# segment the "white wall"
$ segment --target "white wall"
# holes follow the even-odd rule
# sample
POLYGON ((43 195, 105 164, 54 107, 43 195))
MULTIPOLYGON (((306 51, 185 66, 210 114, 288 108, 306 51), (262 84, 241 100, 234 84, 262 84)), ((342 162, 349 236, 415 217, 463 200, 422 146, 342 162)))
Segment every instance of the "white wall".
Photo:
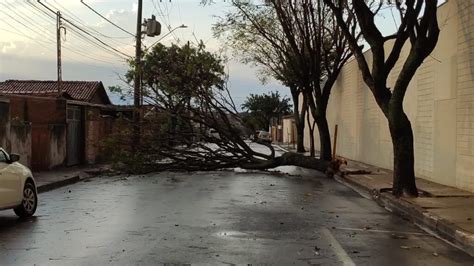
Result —
MULTIPOLYGON (((437 47, 418 70, 410 84, 404 102, 404 108, 411 121, 415 137, 415 169, 417 176, 437 182, 474 192, 474 17, 474 1, 451 0, 438 8, 438 18, 441 31, 437 47)), ((392 145, 387 122, 362 78, 356 62, 352 60, 344 66, 331 94, 327 113, 332 136, 334 132, 334 126, 338 124, 337 154, 347 158, 390 169, 393 165, 392 145)), ((390 74, 388 86, 392 88, 408 53, 410 43, 404 47, 401 57, 390 74)), ((305 146, 309 148, 309 138, 308 133, 305 137, 305 146)), ((365 55, 370 63, 371 52, 367 51, 365 55)), ((318 134, 316 129, 316 145, 319 146, 318 134)))
POLYGON ((292 143, 292 140, 296 138, 292 135, 295 133, 294 130, 294 119, 292 118, 283 118, 282 121, 282 129, 283 139, 283 143, 292 143))

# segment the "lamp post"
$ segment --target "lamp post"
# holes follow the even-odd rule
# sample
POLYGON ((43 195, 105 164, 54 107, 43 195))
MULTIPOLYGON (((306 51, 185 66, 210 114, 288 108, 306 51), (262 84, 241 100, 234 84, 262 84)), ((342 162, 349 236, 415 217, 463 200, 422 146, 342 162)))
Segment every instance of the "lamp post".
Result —
POLYGON ((143 50, 146 51, 147 51, 162 40, 163 39, 169 35, 176 30, 181 28, 185 28, 189 27, 183 24, 181 25, 176 27, 171 30, 156 41, 148 47, 143 50))
MULTIPOLYGON (((136 37, 135 64, 134 91, 133 133, 132 140, 132 148, 135 152, 140 143, 141 125, 140 126, 143 101, 143 96, 141 82, 142 72, 141 65, 142 47, 141 49, 142 41, 141 43, 142 33, 146 33, 147 35, 152 37, 160 35, 161 29, 161 25, 156 21, 154 16, 150 19, 146 21, 144 25, 148 28, 146 32, 142 32, 142 4, 143 0, 138 0, 137 19, 136 37)), ((185 28, 185 25, 181 25, 172 30, 166 34, 156 42, 153 45, 176 29, 181 28, 185 28)))
MULTIPOLYGON (((189 27, 183 24, 181 25, 176 27, 171 30, 164 35, 160 38, 157 40, 152 44, 150 46, 143 49, 143 52, 148 52, 148 50, 154 46, 166 37, 176 30, 181 28, 185 28, 189 27)), ((142 106, 143 104, 143 89, 140 85, 141 90, 140 91, 140 102, 142 106)), ((140 82, 141 80, 141 75, 140 77, 140 82)))

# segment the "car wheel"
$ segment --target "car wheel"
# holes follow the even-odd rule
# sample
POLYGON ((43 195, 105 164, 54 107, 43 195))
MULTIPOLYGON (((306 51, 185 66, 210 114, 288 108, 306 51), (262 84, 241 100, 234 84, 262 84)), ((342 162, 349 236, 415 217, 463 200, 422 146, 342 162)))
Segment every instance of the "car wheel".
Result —
POLYGON ((24 187, 23 192, 23 199, 21 205, 14 209, 15 214, 22 218, 31 216, 35 213, 37 206, 38 202, 37 195, 35 187, 31 182, 27 182, 24 187))

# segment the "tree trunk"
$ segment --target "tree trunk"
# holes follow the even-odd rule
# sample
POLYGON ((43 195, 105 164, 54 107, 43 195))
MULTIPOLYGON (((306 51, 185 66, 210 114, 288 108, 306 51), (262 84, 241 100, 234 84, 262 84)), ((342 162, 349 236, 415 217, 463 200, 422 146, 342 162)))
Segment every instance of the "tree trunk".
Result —
POLYGON ((310 114, 308 111, 307 116, 307 122, 309 130, 310 146, 310 155, 311 157, 315 157, 315 147, 314 134, 315 122, 314 120, 312 124, 310 120, 310 114))
POLYGON ((297 151, 298 153, 302 153, 306 152, 305 148, 304 147, 304 128, 305 126, 304 121, 303 119, 303 123, 296 124, 296 132, 297 136, 296 141, 297 151))
POLYGON ((307 106, 306 101, 303 97, 303 100, 302 109, 300 113, 299 106, 299 100, 300 92, 298 92, 297 87, 291 87, 290 89, 293 101, 293 112, 295 121, 296 131, 296 142, 297 152, 299 153, 303 153, 305 152, 304 143, 304 135, 305 121, 305 117, 307 110, 307 106))
POLYGON ((314 138, 314 127, 310 127, 310 133, 309 131, 310 139, 310 155, 311 157, 315 157, 315 146, 314 141, 315 143, 314 138))
POLYGON ((325 173, 329 166, 330 162, 312 157, 306 156, 304 154, 289 152, 270 160, 264 160, 263 159, 261 163, 243 164, 238 165, 245 169, 262 170, 275 168, 281 166, 290 165, 297 166, 305 168, 317 170, 321 172, 325 173))
POLYGON ((392 139, 394 156, 393 175, 393 181, 392 194, 398 197, 405 193, 411 196, 418 197, 418 192, 415 181, 414 164, 413 134, 411 124, 403 109, 398 112, 395 112, 389 116, 389 126, 392 139))
POLYGON ((317 125, 319 134, 320 142, 320 158, 323 160, 329 161, 332 159, 331 144, 331 138, 329 130, 329 128, 326 116, 325 117, 325 114, 315 118, 315 121, 317 125))
MULTIPOLYGON (((171 113, 169 119, 169 125, 168 131, 170 136, 176 136, 178 120, 177 117, 177 115, 173 113, 171 113)), ((169 143, 170 146, 174 146, 176 141, 172 138, 170 138, 169 143)))

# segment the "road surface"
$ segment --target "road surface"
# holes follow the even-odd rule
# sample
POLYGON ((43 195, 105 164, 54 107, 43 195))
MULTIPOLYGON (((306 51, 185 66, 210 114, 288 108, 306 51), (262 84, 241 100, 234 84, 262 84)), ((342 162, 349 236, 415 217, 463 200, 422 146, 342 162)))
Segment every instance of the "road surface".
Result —
POLYGON ((427 234, 406 221, 388 212, 370 200, 361 197, 350 189, 334 181, 326 179, 317 172, 294 168, 291 175, 271 175, 259 172, 236 173, 229 171, 190 173, 164 173, 141 176, 129 176, 101 177, 45 193, 40 195, 40 204, 36 217, 20 222, 11 211, 0 211, 0 265, 7 265, 78 265, 122 265, 154 265, 158 263, 189 263, 198 264, 263 263, 285 265, 319 264, 324 265, 473 265, 474 258, 427 234))

